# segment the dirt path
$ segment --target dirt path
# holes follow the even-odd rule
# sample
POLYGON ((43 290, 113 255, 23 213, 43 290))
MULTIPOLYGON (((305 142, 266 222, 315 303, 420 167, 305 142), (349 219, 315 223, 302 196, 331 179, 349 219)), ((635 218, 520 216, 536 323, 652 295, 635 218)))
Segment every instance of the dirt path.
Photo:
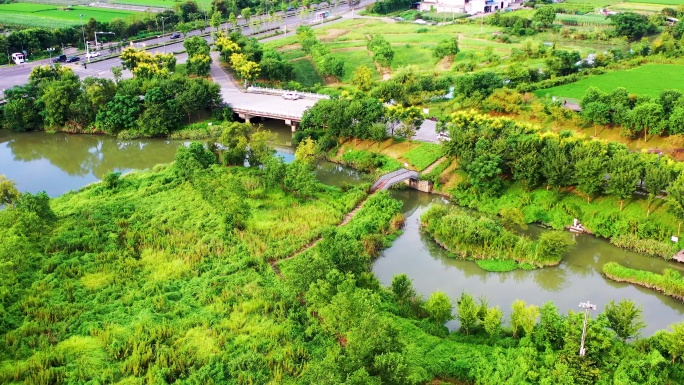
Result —
POLYGON ((435 168, 439 165, 446 160, 446 157, 442 157, 440 158, 434 162, 421 172, 421 174, 427 174, 429 173, 435 168))
MULTIPOLYGON (((282 279, 285 279, 277 264, 284 261, 290 260, 300 255, 318 244, 324 237, 320 237, 310 242, 302 248, 290 256, 276 261, 271 261, 270 264, 275 273, 282 279)), ((353 210, 346 214, 342 221, 336 227, 341 227, 349 223, 360 209, 363 207, 368 200, 374 193, 371 193, 366 196, 353 210)))

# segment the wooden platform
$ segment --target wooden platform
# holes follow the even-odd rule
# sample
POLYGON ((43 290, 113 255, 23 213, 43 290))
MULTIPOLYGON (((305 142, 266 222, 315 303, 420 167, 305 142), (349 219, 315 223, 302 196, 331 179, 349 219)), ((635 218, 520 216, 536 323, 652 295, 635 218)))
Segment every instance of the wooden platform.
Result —
POLYGON ((676 262, 684 263, 684 250, 680 250, 673 258, 673 260, 678 261, 676 262))

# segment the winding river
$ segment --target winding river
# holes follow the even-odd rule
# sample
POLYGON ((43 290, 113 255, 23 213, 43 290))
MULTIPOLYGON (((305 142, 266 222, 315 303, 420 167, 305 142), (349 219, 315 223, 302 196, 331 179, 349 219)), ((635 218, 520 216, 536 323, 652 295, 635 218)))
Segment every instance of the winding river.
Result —
MULTIPOLYGON (((540 270, 491 273, 480 269, 475 263, 448 258, 441 248, 419 232, 419 216, 433 203, 443 201, 441 197, 410 190, 391 192, 395 197, 404 203, 406 226, 402 234, 374 263, 373 271, 383 284, 389 284, 393 276, 400 273, 408 274, 418 292, 425 296, 436 290, 445 291, 453 300, 465 290, 477 297, 486 297, 491 305, 499 305, 505 312, 516 298, 541 306, 546 301, 552 300, 561 311, 578 310, 578 303, 587 300, 597 304, 599 312, 610 300, 631 299, 643 307, 645 320, 648 325, 643 334, 648 335, 684 319, 684 303, 640 287, 608 281, 600 275, 601 265, 611 261, 617 261, 630 267, 659 272, 668 267, 684 272, 684 265, 647 257, 615 248, 606 241, 585 235, 577 236, 577 245, 559 266, 540 270)), ((45 191, 51 196, 57 196, 99 180, 107 172, 150 168, 156 164, 172 162, 177 147, 184 142, 160 139, 138 140, 119 140, 108 136, 31 133, 13 133, 2 130, 0 134, 0 173, 15 181, 21 191, 36 192, 45 191)), ((353 170, 330 163, 323 163, 317 171, 317 176, 323 183, 336 184, 358 181, 360 176, 353 170)), ((280 155, 290 161, 293 157, 289 130, 280 124, 267 121, 263 126, 277 134, 276 144, 280 155)), ((544 230, 531 226, 528 231, 532 237, 544 230)), ((458 325, 453 321, 447 325, 454 328, 458 325)))

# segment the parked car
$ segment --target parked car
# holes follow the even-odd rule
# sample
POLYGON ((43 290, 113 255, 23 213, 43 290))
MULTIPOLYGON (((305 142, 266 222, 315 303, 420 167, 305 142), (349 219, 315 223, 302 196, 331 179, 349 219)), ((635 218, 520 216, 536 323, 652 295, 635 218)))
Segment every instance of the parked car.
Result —
POLYGON ((67 61, 67 56, 63 54, 52 59, 53 64, 54 63, 58 63, 65 62, 67 61))
POLYGON ((294 7, 293 6, 289 6, 288 8, 287 6, 286 12, 289 12, 294 11, 294 7))
POLYGON ((80 57, 76 56, 70 56, 72 57, 68 57, 66 61, 67 63, 71 63, 76 62, 80 60, 80 57))
POLYGON ((174 32, 170 37, 170 39, 177 39, 181 37, 181 33, 177 32, 174 32))
POLYGON ((283 94, 283 98, 287 100, 296 100, 302 98, 302 96, 296 93, 292 92, 287 92, 283 94))
POLYGON ((86 59, 94 58, 95 57, 99 57, 101 55, 100 52, 93 52, 86 54, 86 59))

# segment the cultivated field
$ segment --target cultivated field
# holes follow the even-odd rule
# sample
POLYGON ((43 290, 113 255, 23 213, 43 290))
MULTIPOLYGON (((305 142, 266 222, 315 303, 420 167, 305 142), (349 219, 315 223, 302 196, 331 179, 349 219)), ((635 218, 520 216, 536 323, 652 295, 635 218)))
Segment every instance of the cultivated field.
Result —
MULTIPOLYGON (((345 67, 345 74, 341 80, 344 84, 351 81, 354 69, 360 65, 364 65, 372 69, 374 79, 386 77, 402 67, 411 66, 412 70, 425 73, 442 72, 453 70, 462 62, 472 63, 475 69, 487 67, 495 69, 508 64, 507 60, 513 49, 520 48, 522 43, 529 38, 539 44, 553 40, 559 48, 579 51, 583 57, 590 53, 621 47, 622 41, 610 41, 599 44, 593 41, 577 39, 572 35, 562 36, 558 34, 544 33, 531 37, 519 37, 511 36, 511 43, 504 43, 494 39, 494 33, 500 33, 503 28, 475 23, 459 23, 451 25, 437 26, 418 25, 411 22, 395 22, 386 18, 382 20, 365 18, 365 19, 348 20, 314 30, 319 40, 331 49, 331 53, 343 60, 345 67), (390 43, 395 53, 390 69, 376 67, 366 47, 367 38, 374 34, 379 34, 390 43), (441 40, 458 37, 460 52, 453 60, 437 60, 433 55, 433 49, 441 40), (501 59, 501 63, 488 64, 488 60, 485 56, 486 50, 501 59)), ((296 80, 303 84, 319 83, 320 79, 313 70, 313 66, 306 64, 309 60, 301 49, 296 36, 265 43, 280 51, 285 59, 293 61, 296 68, 296 80), (310 75, 316 80, 307 80, 307 69, 311 70, 310 75)), ((592 32, 602 28, 608 28, 602 16, 596 15, 572 16, 580 24, 575 30, 592 32)), ((535 67, 543 67, 543 59, 527 59, 525 64, 535 67)))
POLYGON ((28 3, 11 3, 9 4, 0 4, 0 24, 9 26, 30 27, 42 27, 53 28, 74 25, 80 25, 81 21, 80 14, 84 15, 84 22, 92 17, 101 22, 108 22, 115 18, 124 18, 141 13, 131 11, 96 8, 85 6, 77 6, 66 9, 55 5, 28 3))
POLYGON ((626 0, 626 2, 633 3, 644 3, 661 5, 666 6, 673 6, 684 5, 684 1, 680 0, 626 0))
POLYGON ((594 76, 566 85, 535 91, 538 96, 543 96, 547 95, 568 98, 582 98, 587 88, 593 85, 605 92, 610 92, 618 87, 624 87, 631 93, 639 95, 646 95, 657 97, 664 89, 676 89, 684 91, 684 79, 681 75, 684 71, 684 65, 660 64, 647 64, 636 68, 594 76))
MULTIPOLYGON (((151 7, 164 8, 172 8, 176 3, 180 4, 180 1, 168 0, 110 0, 109 2, 115 4, 119 4, 130 5, 151 7)), ((198 2, 198 6, 202 7, 202 2, 198 2)))

